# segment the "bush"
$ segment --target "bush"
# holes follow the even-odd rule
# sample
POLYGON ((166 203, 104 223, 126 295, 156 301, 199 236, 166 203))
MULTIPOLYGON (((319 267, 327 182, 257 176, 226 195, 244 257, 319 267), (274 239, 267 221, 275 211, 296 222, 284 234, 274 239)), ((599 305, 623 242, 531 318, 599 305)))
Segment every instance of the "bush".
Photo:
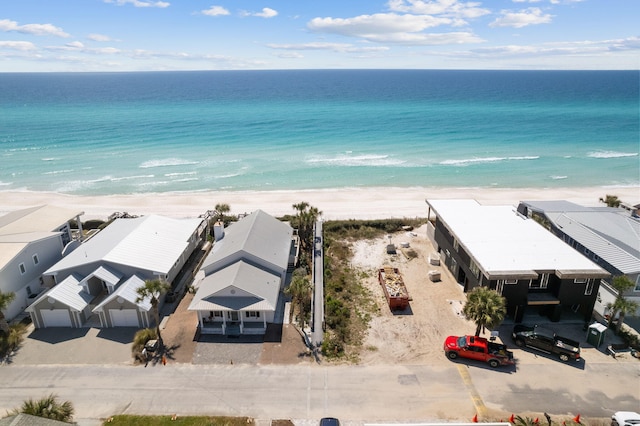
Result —
POLYGON ((135 335, 132 345, 132 355, 137 359, 141 357, 142 350, 148 341, 151 340, 157 339, 157 334, 155 329, 148 328, 137 331, 135 335))

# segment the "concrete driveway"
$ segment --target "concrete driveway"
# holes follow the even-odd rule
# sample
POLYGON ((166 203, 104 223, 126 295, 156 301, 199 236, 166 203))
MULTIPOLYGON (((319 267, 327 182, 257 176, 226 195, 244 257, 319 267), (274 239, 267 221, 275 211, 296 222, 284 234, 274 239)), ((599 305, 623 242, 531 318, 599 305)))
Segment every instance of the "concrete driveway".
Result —
POLYGON ((7 360, 8 363, 16 365, 40 365, 47 364, 51 365, 72 364, 132 364, 131 349, 131 344, 137 328, 113 328, 109 329, 89 328, 57 328, 35 329, 31 325, 22 345, 16 353, 7 360))

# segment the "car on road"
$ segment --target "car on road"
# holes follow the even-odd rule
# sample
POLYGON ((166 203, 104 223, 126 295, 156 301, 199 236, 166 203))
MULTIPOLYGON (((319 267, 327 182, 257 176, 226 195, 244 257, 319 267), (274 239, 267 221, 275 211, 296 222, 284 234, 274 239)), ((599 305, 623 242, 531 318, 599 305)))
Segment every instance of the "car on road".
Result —
POLYGON ((329 417, 325 417, 320 420, 320 426, 340 426, 340 422, 337 418, 329 417))
POLYGON ((492 342, 484 338, 476 336, 448 336, 445 341, 443 348, 447 357, 453 360, 459 357, 487 362, 491 367, 495 368, 501 365, 511 365, 515 364, 512 352, 508 351, 505 345, 498 343, 492 342))
POLYGON ((611 426, 631 426, 640 425, 640 414, 634 412, 624 411, 620 411, 613 414, 611 418, 611 426))
POLYGON ((561 361, 566 362, 570 360, 580 361, 580 346, 578 342, 558 335, 552 331, 541 327, 522 324, 518 324, 514 326, 512 333, 512 338, 515 344, 520 347, 528 347, 550 354, 558 356, 561 361))

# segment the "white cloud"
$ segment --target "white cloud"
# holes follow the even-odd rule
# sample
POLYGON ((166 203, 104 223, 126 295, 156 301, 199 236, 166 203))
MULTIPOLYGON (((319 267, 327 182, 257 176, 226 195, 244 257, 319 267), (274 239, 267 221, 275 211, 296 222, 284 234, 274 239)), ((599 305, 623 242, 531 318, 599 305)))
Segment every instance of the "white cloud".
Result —
POLYGON ((0 49, 6 49, 22 51, 31 51, 36 50, 36 46, 33 43, 25 41, 0 41, 0 49))
POLYGON ((210 9, 202 10, 201 13, 208 16, 218 16, 229 15, 230 13, 227 9, 221 6, 214 5, 209 8, 210 9))
POLYGON ((521 28, 530 25, 546 24, 551 22, 553 15, 543 13, 541 9, 532 7, 532 8, 525 9, 518 12, 514 12, 505 10, 501 11, 502 16, 497 19, 488 25, 491 27, 508 27, 521 28))
POLYGON ((119 6, 130 4, 135 7, 144 8, 148 7, 165 8, 170 6, 170 2, 158 1, 134 0, 104 0, 105 3, 111 3, 115 4, 119 6))
POLYGON ((112 41, 110 37, 105 35, 95 33, 93 34, 89 34, 87 37, 88 39, 99 42, 105 42, 112 41))
POLYGON ((62 29, 51 24, 31 24, 19 25, 16 21, 12 21, 7 19, 0 20, 0 31, 11 32, 16 32, 33 35, 44 36, 49 35, 61 37, 69 37, 71 36, 62 30, 62 29))
POLYGON ((240 15, 246 17, 250 16, 266 18, 270 18, 274 17, 278 15, 278 13, 276 10, 266 7, 264 8, 263 8, 261 12, 252 12, 246 11, 244 10, 240 11, 240 15))
POLYGON ((314 42, 313 42, 309 43, 295 44, 267 44, 266 46, 273 49, 288 50, 327 50, 344 53, 354 53, 371 52, 386 51, 390 48, 382 46, 354 46, 353 44, 345 43, 314 42))
POLYGON ((428 15, 419 15, 388 13, 384 14, 364 15, 346 19, 338 18, 314 18, 307 25, 309 29, 315 32, 338 34, 345 36, 361 38, 365 40, 380 43, 396 43, 412 45, 475 43, 484 41, 472 33, 468 32, 458 32, 431 34, 421 32, 429 28, 450 24, 456 25, 456 20, 449 18, 441 18, 428 15))
POLYGON ((477 2, 461 2, 457 0, 389 0, 387 5, 390 10, 396 12, 402 12, 414 14, 431 15, 440 15, 455 18, 470 19, 479 17, 491 13, 490 10, 479 7, 481 3, 477 2))

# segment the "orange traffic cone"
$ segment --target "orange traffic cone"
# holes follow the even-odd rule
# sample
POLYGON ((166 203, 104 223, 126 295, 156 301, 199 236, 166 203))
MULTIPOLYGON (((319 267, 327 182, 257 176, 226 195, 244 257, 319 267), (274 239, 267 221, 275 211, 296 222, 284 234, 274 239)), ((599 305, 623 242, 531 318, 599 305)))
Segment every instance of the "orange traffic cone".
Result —
POLYGON ((514 414, 512 414, 509 419, 510 424, 511 423, 515 423, 514 422, 515 419, 514 414))
POLYGON ((573 421, 576 423, 580 424, 581 423, 580 420, 580 414, 579 414, 575 417, 574 417, 573 421))
POLYGON ((472 422, 476 423, 478 422, 478 418, 477 414, 475 414, 472 420, 472 422))

